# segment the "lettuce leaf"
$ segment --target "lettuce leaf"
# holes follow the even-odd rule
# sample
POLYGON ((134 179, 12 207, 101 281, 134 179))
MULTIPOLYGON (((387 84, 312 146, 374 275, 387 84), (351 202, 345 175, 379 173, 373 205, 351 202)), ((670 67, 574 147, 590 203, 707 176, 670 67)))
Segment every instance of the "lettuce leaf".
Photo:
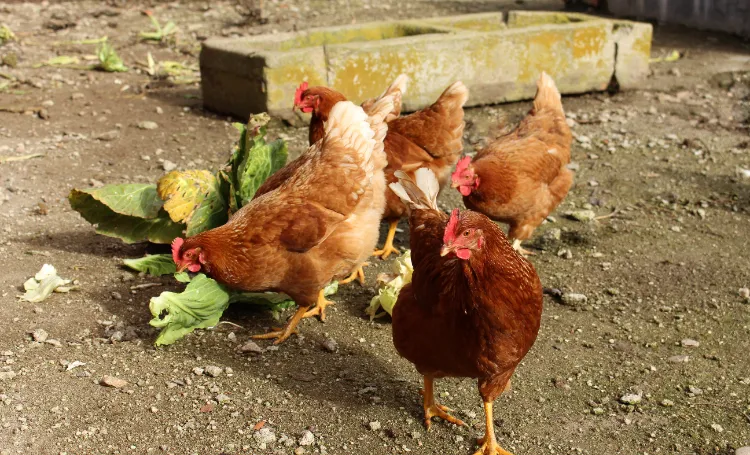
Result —
POLYGON ((378 280, 384 283, 379 290, 378 295, 373 297, 370 304, 366 310, 366 314, 370 315, 370 320, 384 316, 386 313, 392 316, 392 311, 395 306, 401 289, 412 280, 413 268, 410 255, 410 250, 406 250, 405 252, 394 260, 391 265, 391 269, 392 273, 379 277, 378 280), (382 308, 385 312, 377 312, 382 308))
POLYGON ((225 197, 229 187, 224 187, 224 182, 207 170, 190 170, 186 171, 173 171, 160 178, 157 184, 157 190, 159 197, 164 201, 164 208, 174 222, 187 224, 186 235, 192 236, 204 231, 220 226, 226 223, 228 219, 228 209, 225 197))
POLYGON ((148 255, 141 258, 133 259, 127 259, 123 260, 124 265, 136 271, 146 273, 150 275, 158 276, 176 273, 176 266, 171 255, 169 254, 159 254, 157 255, 148 255))

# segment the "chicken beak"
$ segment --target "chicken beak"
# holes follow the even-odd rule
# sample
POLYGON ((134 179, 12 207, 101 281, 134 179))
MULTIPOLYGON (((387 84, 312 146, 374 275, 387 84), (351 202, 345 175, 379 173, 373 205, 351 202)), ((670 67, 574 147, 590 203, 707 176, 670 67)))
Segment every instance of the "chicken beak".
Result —
POLYGON ((177 264, 176 271, 179 273, 183 272, 187 269, 188 265, 186 264, 179 264, 178 266, 177 264))
POLYGON ((460 185, 460 184, 456 182, 452 182, 450 187, 454 189, 459 187, 460 185))
POLYGON ((441 249, 440 254, 441 257, 445 256, 451 252, 452 251, 452 247, 444 245, 443 245, 441 249))

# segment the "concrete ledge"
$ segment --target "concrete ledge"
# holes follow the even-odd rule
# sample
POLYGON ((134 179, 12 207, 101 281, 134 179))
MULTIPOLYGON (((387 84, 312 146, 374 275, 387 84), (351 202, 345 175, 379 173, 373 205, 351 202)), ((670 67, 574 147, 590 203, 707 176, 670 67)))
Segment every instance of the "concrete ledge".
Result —
POLYGON ((534 97, 536 80, 541 71, 547 71, 556 81, 562 93, 579 93, 605 90, 615 76, 623 89, 633 87, 648 74, 652 30, 649 24, 625 21, 612 21, 582 14, 514 11, 505 16, 501 13, 487 13, 403 21, 381 22, 238 39, 210 39, 204 43, 200 59, 204 105, 207 109, 244 118, 253 113, 265 111, 277 116, 290 117, 295 89, 305 79, 312 85, 327 85, 340 91, 356 103, 378 94, 401 73, 409 75, 409 88, 404 98, 405 110, 412 111, 428 105, 452 82, 461 79, 470 90, 469 106, 521 100, 534 97))

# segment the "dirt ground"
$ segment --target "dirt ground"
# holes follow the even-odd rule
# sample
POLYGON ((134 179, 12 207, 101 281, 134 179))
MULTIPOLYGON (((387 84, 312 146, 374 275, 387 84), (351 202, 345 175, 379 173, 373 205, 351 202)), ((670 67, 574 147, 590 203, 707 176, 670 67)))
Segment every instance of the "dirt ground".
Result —
MULTIPOLYGON (((388 264, 367 268, 367 285, 342 288, 326 323, 306 319, 300 337, 257 355, 238 354, 237 347, 275 322, 267 313, 240 306, 231 307, 217 329, 196 332, 170 348, 153 348, 155 331, 149 327, 148 298, 176 287, 172 278, 139 277, 121 268, 121 260, 159 250, 100 236, 67 204, 69 190, 112 183, 154 182, 172 162, 179 168, 214 168, 225 161, 237 134, 227 119, 202 110, 199 85, 154 81, 143 70, 149 50, 157 61, 174 60, 196 67, 200 40, 208 36, 270 33, 314 26, 525 7, 559 6, 558 2, 452 1, 266 1, 264 25, 257 25, 230 1, 145 4, 124 1, 0 4, 0 21, 13 29, 19 39, 0 48, 0 55, 17 54, 17 67, 0 66, 0 72, 18 80, 0 93, 0 157, 41 153, 43 157, 0 164, 0 454, 380 454, 472 454, 485 426, 479 396, 471 380, 441 380, 437 386, 442 400, 470 425, 460 429, 437 421, 428 434, 422 426, 418 373, 393 348, 388 319, 370 322, 363 311, 375 291, 375 275, 388 264), (131 71, 113 73, 35 65, 59 54, 86 58, 96 46, 68 42, 106 35, 131 71), (80 290, 35 304, 18 301, 22 283, 46 263, 55 264, 61 276, 80 280, 80 290), (177 42, 167 47, 139 42, 135 34, 151 26, 141 10, 150 7, 161 21, 173 20, 180 29, 177 42), (120 390, 99 385, 106 374, 129 382, 120 390), (53 342, 33 342, 28 332, 43 328, 53 342), (223 369, 216 378, 193 370, 209 366, 223 369), (136 126, 140 121, 156 121, 158 128, 144 131, 136 126), (86 365, 65 371, 74 360, 86 365), (322 346, 335 339, 334 353, 322 346)), ((496 426, 501 445, 517 454, 729 454, 750 443, 750 302, 738 291, 750 284, 750 171, 750 75, 750 45, 737 37, 678 28, 656 27, 653 55, 661 56, 676 48, 684 55, 677 61, 652 64, 653 73, 637 91, 563 98, 576 138, 572 154, 577 170, 575 187, 549 222, 537 229, 533 261, 546 287, 585 295, 587 301, 571 306, 547 296, 539 340, 517 371, 511 392, 496 400, 496 426), (563 213, 586 208, 610 217, 586 224, 566 218, 563 213), (627 394, 637 395, 636 404, 621 403, 627 394)), ((477 148, 499 123, 518 121, 530 105, 526 102, 467 110, 466 149, 477 148)), ((269 133, 286 139, 294 156, 304 149, 308 132, 276 122, 269 133)), ((460 204, 456 191, 441 196, 446 208, 460 204)), ((396 243, 408 244, 403 231, 396 243)))

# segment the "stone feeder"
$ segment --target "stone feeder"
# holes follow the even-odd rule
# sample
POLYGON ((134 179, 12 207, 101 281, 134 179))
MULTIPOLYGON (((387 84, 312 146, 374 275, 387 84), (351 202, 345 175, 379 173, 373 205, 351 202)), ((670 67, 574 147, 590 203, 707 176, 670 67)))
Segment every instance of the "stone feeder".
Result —
POLYGON ((378 95, 401 73, 409 76, 408 90, 403 100, 404 110, 413 111, 432 103, 446 87, 456 80, 462 80, 471 91, 467 106, 531 99, 535 92, 535 83, 542 71, 549 72, 563 94, 571 94, 606 90, 614 78, 623 89, 636 87, 648 74, 652 29, 650 24, 619 20, 610 20, 576 13, 512 11, 508 13, 485 13, 425 19, 367 23, 356 25, 312 29, 300 32, 242 38, 216 38, 207 40, 203 45, 200 61, 204 107, 212 111, 247 118, 251 113, 268 112, 272 115, 291 118, 295 90, 302 81, 334 88, 356 102, 378 95))

